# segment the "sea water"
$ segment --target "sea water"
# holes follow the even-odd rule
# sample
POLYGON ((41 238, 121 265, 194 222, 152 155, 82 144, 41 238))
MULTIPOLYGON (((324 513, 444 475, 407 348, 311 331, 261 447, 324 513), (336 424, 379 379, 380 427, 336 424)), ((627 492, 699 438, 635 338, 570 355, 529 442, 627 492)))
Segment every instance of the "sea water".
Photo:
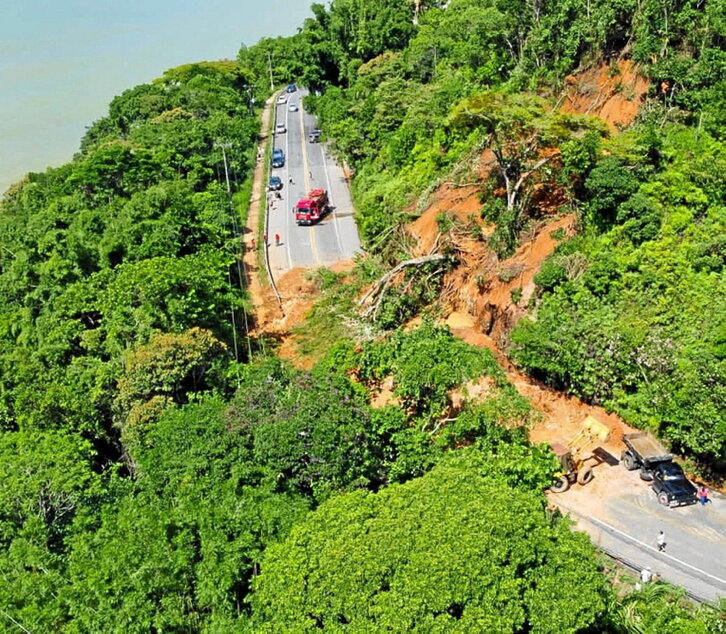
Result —
POLYGON ((294 34, 310 14, 310 0, 193 0, 0 0, 0 194, 29 171, 42 171, 70 160, 76 151, 87 126, 105 115, 111 99, 125 90, 158 77, 167 69, 182 64, 199 61, 236 58, 241 44, 252 45, 262 37, 294 34))

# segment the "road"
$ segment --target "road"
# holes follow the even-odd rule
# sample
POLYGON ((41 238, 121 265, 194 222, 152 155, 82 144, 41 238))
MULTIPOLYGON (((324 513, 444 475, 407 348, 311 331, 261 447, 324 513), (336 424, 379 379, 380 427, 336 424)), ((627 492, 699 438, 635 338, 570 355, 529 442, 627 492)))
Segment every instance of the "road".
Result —
POLYGON ((278 199, 272 194, 269 199, 267 232, 270 268, 274 279, 291 268, 328 266, 340 261, 350 260, 361 249, 357 229, 354 220, 354 211, 349 189, 343 170, 327 153, 325 144, 308 142, 308 133, 317 126, 315 117, 304 111, 304 97, 308 91, 300 90, 290 94, 284 93, 288 98, 287 103, 276 105, 275 124, 283 123, 288 131, 274 136, 274 147, 284 149, 286 160, 284 168, 271 168, 270 176, 279 176, 283 180, 282 199, 278 199), (325 188, 328 192, 333 211, 317 224, 312 226, 297 226, 292 209, 297 201, 313 188, 325 188), (298 112, 290 112, 288 104, 298 104, 298 112), (275 244, 275 233, 281 237, 279 246, 275 244))
POLYGON ((664 580, 684 588, 695 600, 708 601, 726 596, 726 496, 711 493, 712 501, 705 506, 697 505, 674 508, 668 508, 660 504, 647 482, 641 481, 637 471, 628 472, 621 465, 609 466, 603 463, 595 468, 596 477, 593 483, 584 487, 575 486, 564 494, 550 495, 550 499, 577 521, 579 526, 589 534, 596 545, 637 570, 649 566, 664 580), (665 534, 667 545, 664 553, 658 552, 655 544, 660 530, 665 534))

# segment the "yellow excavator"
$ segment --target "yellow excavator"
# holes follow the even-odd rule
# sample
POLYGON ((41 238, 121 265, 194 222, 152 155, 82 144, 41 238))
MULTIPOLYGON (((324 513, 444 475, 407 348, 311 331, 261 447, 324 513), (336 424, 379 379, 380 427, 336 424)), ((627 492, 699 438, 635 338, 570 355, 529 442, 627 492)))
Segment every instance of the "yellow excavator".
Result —
POLYGON ((596 442, 606 442, 610 436, 610 428, 589 415, 582 423, 580 431, 566 446, 559 443, 553 443, 551 446, 562 467, 561 471, 556 474, 556 478, 550 490, 558 494, 565 491, 576 482, 581 485, 589 483, 593 477, 593 466, 586 463, 593 458, 597 463, 602 462, 596 453, 586 451, 596 442))

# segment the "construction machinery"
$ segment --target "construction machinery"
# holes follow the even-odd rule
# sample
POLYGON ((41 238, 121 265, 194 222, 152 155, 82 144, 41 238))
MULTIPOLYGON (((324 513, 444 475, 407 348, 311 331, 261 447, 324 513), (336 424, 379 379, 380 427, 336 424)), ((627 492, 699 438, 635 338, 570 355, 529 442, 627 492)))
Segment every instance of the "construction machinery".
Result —
POLYGON ((550 490, 556 493, 565 492, 574 482, 584 486, 593 479, 593 465, 589 463, 594 460, 596 464, 603 461, 597 453, 589 450, 596 442, 606 443, 610 436, 610 428, 589 415, 582 423, 580 431, 566 446, 559 443, 552 443, 552 449, 561 464, 562 470, 556 474, 556 478, 550 490))

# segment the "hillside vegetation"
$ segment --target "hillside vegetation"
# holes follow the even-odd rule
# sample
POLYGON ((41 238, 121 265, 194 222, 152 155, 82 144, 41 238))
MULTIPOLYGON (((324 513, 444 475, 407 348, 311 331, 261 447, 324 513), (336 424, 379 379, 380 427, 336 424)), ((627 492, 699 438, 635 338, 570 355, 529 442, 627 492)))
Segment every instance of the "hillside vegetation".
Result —
POLYGON ((537 415, 507 380, 491 353, 461 342, 437 322, 442 278, 463 258, 451 236, 463 232, 504 258, 533 224, 560 210, 578 215, 579 235, 562 243, 540 272, 530 314, 511 335, 511 353, 522 367, 559 388, 614 408, 632 422, 655 429, 704 468, 724 473, 724 223, 725 27, 723 2, 521 2, 334 0, 327 8, 317 3, 297 34, 241 49, 237 62, 186 64, 113 99, 107 116, 91 125, 73 162, 23 179, 0 202, 0 622, 7 631, 42 632, 476 631, 499 632, 712 632, 724 616, 713 606, 692 606, 664 583, 637 590, 598 556, 593 546, 547 505, 543 492, 558 467, 549 449, 529 443, 525 429, 537 415), (261 104, 268 95, 270 58, 277 84, 295 80, 317 92, 306 99, 335 150, 352 167, 359 226, 369 254, 346 279, 327 271, 317 273, 324 299, 311 313, 317 364, 300 371, 274 356, 274 342, 248 336, 252 317, 239 263, 240 235, 250 194, 261 104), (567 76, 595 63, 613 64, 620 55, 635 60, 653 88, 633 127, 614 132, 594 116, 559 112, 558 94, 567 76), (417 251, 408 225, 440 184, 478 186, 481 216, 463 224, 442 213, 438 245, 445 259, 401 274, 365 318, 354 305, 362 287, 417 251), (384 384, 391 398, 376 403, 384 384))
MULTIPOLYGON (((501 257, 509 256, 531 228, 556 212, 577 214, 580 232, 561 245, 536 279, 538 290, 529 314, 511 336, 511 354, 520 367, 555 387, 615 410, 631 424, 658 432, 676 451, 692 457, 704 471, 719 479, 726 468, 726 339, 725 233, 726 27, 724 2, 557 2, 480 2, 457 0, 447 3, 418 3, 417 28, 408 23, 411 7, 405 3, 372 3, 374 18, 354 13, 354 2, 336 2, 329 12, 318 7, 296 37, 261 41, 254 51, 241 51, 240 60, 261 75, 263 54, 273 52, 280 77, 295 76, 324 94, 310 100, 336 150, 356 170, 353 186, 362 238, 384 268, 410 256, 414 247, 405 226, 423 210, 430 194, 441 186, 479 185, 482 218, 495 226, 485 243, 501 257), (559 111, 562 89, 572 74, 596 64, 607 64, 616 87, 624 56, 635 62, 652 87, 635 122, 625 130, 612 130, 594 116, 559 111), (385 47, 376 36, 384 21, 389 34, 385 47)), ((418 283, 406 279, 407 298, 389 299, 377 315, 381 327, 395 327, 431 301, 432 269, 421 270, 418 283)), ((439 224, 442 234, 457 228, 443 215, 439 224)), ((480 230, 474 221, 462 229, 475 235, 480 230)))

